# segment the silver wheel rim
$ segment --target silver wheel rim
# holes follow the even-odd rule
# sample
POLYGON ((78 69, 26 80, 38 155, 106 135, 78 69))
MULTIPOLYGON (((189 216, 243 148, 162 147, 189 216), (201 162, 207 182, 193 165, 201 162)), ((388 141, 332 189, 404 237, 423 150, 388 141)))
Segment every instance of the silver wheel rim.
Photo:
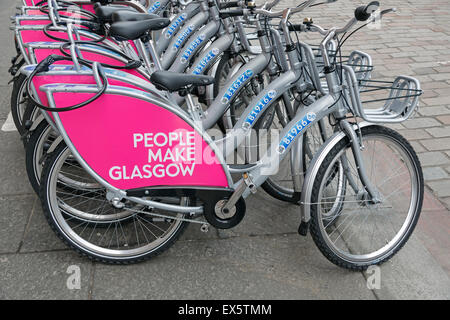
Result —
MULTIPOLYGON (((169 241, 182 225, 182 220, 171 219, 169 228, 159 236, 155 236, 154 240, 145 244, 138 241, 136 248, 131 248, 128 239, 124 236, 122 243, 118 245, 116 249, 112 249, 112 243, 106 247, 92 242, 92 237, 87 239, 84 238, 74 230, 73 224, 64 215, 64 210, 61 210, 57 195, 57 176, 60 168, 63 164, 63 160, 70 152, 67 147, 58 157, 53 164, 47 183, 47 199, 50 209, 51 216, 60 231, 76 246, 86 252, 92 253, 98 256, 116 259, 124 259, 137 258, 155 251, 169 241)), ((118 224, 122 223, 120 219, 109 223, 115 227, 119 231, 118 224)), ((143 232, 144 236, 146 231, 141 224, 141 231, 136 228, 136 232, 143 232)), ((187 206, 187 198, 182 198, 181 203, 187 206)), ((116 232, 117 242, 119 242, 121 236, 118 231, 116 232)), ((97 230, 102 230, 106 233, 111 229, 105 230, 104 226, 103 229, 98 229, 92 232, 101 232, 97 230)), ((181 214, 176 214, 173 218, 181 217, 181 214)), ((135 217, 134 223, 135 227, 137 219, 135 217)), ((123 232, 123 226, 121 224, 120 227, 123 232)), ((137 217, 135 211, 133 216, 137 217)), ((94 223, 96 228, 98 223, 94 223)), ((80 230, 79 225, 76 229, 80 230)), ((164 223, 170 223, 165 220, 164 223)), ((101 238, 100 243, 104 240, 101 238)), ((88 222, 83 223, 88 224, 88 222)))
POLYGON ((18 93, 17 105, 16 106, 19 124, 23 126, 23 118, 25 111, 26 107, 26 103, 20 103, 23 99, 24 101, 24 94, 26 86, 26 81, 22 81, 24 82, 22 83, 18 93))
MULTIPOLYGON (((325 178, 321 182, 317 206, 317 212, 320 231, 328 247, 343 260, 353 263, 362 264, 381 260, 392 252, 401 242, 408 233, 414 219, 418 201, 418 174, 407 151, 393 139, 382 135, 365 135, 363 139, 368 153, 363 154, 365 164, 369 171, 369 177, 381 194, 384 200, 382 204, 367 206, 368 202, 356 195, 349 194, 355 191, 347 185, 347 193, 342 201, 344 206, 339 214, 339 220, 332 223, 328 222, 327 216, 322 213, 322 206, 327 203, 329 196, 325 197, 325 201, 321 201, 324 194, 324 187, 328 180, 325 178), (382 241, 374 239, 376 234, 380 234, 380 231, 387 231, 387 226, 380 228, 376 226, 377 220, 384 215, 393 223, 392 214, 379 213, 391 211, 389 206, 399 205, 400 200, 393 204, 392 198, 396 198, 399 193, 410 197, 408 208, 403 223, 396 223, 402 225, 397 229, 391 226, 394 236, 390 237, 385 236, 382 241), (396 164, 390 177, 387 174, 383 181, 378 180, 374 174, 381 168, 382 163, 377 160, 369 164, 367 160, 370 156, 374 159, 379 159, 378 155, 385 159, 390 159, 392 164, 396 164), (383 141, 388 149, 400 155, 402 160, 392 160, 392 156, 388 157, 375 153, 376 149, 383 141), (395 191, 391 192, 385 192, 387 183, 393 184, 396 179, 401 179, 400 187, 396 188, 392 187, 395 191), (372 230, 364 230, 371 220, 376 224, 372 230), (371 244, 375 244, 375 249, 366 249, 367 252, 363 252, 363 247, 367 247, 371 244), (352 226, 356 221, 360 221, 359 227, 352 226), (409 191, 401 188, 409 186, 409 191), (373 143, 367 141, 373 137, 373 143), (361 214, 362 210, 366 210, 366 214, 361 214), (408 172, 409 180, 405 181, 408 172), (378 169, 375 163, 379 163, 378 169)), ((346 147, 337 154, 323 177, 329 177, 333 166, 349 148, 346 147)), ((356 172, 354 164, 350 165, 353 177, 356 172)), ((384 164, 384 168, 389 167, 384 164)))

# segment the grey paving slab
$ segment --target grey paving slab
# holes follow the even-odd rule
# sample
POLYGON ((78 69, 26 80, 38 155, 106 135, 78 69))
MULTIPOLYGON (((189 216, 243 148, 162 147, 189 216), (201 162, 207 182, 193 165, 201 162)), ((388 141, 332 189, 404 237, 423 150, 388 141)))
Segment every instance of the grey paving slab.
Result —
POLYGON ((444 151, 449 149, 450 147, 450 138, 440 138, 438 139, 421 140, 421 144, 427 149, 430 151, 444 151))
POLYGON ((424 148, 420 143, 421 142, 415 141, 410 141, 411 146, 412 146, 416 153, 425 152, 426 150, 424 148))
POLYGON ((89 290, 91 275, 92 263, 78 257, 75 253, 68 251, 62 252, 52 252, 28 254, 0 255, 0 299, 87 299, 89 290), (68 289, 67 284, 68 280, 72 284, 70 276, 74 274, 71 268, 67 274, 69 266, 79 267, 80 274, 80 289, 68 289))
POLYGON ((415 118, 404 123, 404 126, 409 129, 416 129, 434 127, 439 126, 440 124, 436 119, 432 118, 415 118))
POLYGON ((450 162, 450 158, 445 154, 441 152, 426 152, 424 153, 419 153, 418 155, 422 166, 447 166, 450 162))
MULTIPOLYGON (((419 109, 419 113, 423 116, 430 116, 445 115, 450 113, 450 110, 445 106, 440 106, 436 107, 422 107, 419 109)), ((427 91, 425 92, 429 92, 433 93, 433 91, 427 91)), ((437 93, 435 93, 433 94, 437 95, 437 93)))
POLYGON ((0 253, 4 253, 6 252, 13 253, 19 250, 27 224, 33 208, 35 205, 35 198, 32 196, 0 196, 0 253))
POLYGON ((427 181, 444 179, 448 177, 448 176, 447 172, 443 169, 439 167, 428 167, 430 168, 425 168, 423 169, 424 179, 427 181))
POLYGON ((399 132, 402 136, 411 141, 417 140, 420 139, 424 139, 431 138, 430 134, 425 131, 426 130, 420 129, 413 129, 411 130, 400 130, 399 132))
POLYGON ((450 195, 450 180, 443 180, 441 181, 436 181, 430 182, 428 183, 430 187, 438 197, 449 197, 450 195))
POLYGON ((10 100, 12 89, 12 85, 8 86, 0 86, 0 120, 1 124, 0 125, 2 125, 4 120, 6 119, 8 114, 10 111, 10 100))
POLYGON ((43 214, 42 209, 41 203, 37 196, 34 196, 35 200, 35 206, 31 216, 30 217, 29 223, 25 233, 24 234, 22 245, 20 251, 21 253, 42 251, 46 251, 67 249, 67 247, 56 235, 53 231, 48 224, 46 219, 43 214))
POLYGON ((301 238, 297 235, 288 235, 284 236, 261 236, 202 241, 178 241, 171 250, 154 260, 134 266, 116 266, 96 265, 92 297, 96 299, 127 298, 176 299, 184 298, 197 299, 297 299, 307 298, 324 299, 374 299, 373 293, 366 287, 366 283, 361 273, 346 272, 328 263, 312 245, 312 240, 308 238, 301 238))
POLYGON ((1 182, 0 185, 0 195, 30 194, 34 193, 28 181, 25 164, 25 154, 23 145, 17 132, 0 132, 0 164, 1 162, 0 171, 1 182))
POLYGON ((431 134, 432 136, 437 138, 448 137, 450 136, 450 126, 440 126, 442 127, 427 129, 427 132, 431 134))
POLYGON ((234 228, 227 230, 219 230, 219 235, 222 237, 232 237, 244 235, 258 235, 273 234, 296 233, 300 222, 300 207, 273 199, 261 189, 255 194, 248 198, 246 202, 247 209, 247 213, 242 222, 234 228))
POLYGON ((417 235, 413 235, 404 248, 391 260, 381 266, 381 286, 379 290, 374 290, 377 297, 381 299, 446 299, 450 299, 450 279, 447 272, 438 265, 428 250, 417 237, 417 235))
POLYGON ((446 125, 450 124, 450 115, 446 115, 444 116, 440 116, 436 118, 442 123, 446 125))
POLYGON ((15 7, 22 2, 15 0, 2 0, 0 7, 0 19, 2 28, 2 32, 0 34, 0 43, 2 44, 0 47, 0 74, 2 75, 0 78, 0 85, 7 85, 7 83, 11 78, 7 70, 9 69, 11 57, 15 55, 15 49, 13 43, 13 32, 8 29, 11 23, 10 17, 15 14, 16 10, 15 7))

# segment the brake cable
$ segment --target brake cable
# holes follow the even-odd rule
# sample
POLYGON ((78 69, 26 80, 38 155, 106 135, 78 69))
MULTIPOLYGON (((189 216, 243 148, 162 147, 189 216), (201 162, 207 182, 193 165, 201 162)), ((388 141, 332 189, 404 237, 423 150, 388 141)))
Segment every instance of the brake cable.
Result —
MULTIPOLYGON (((40 62, 35 68, 32 73, 28 76, 26 84, 26 89, 28 93, 28 97, 34 105, 43 110, 51 112, 62 112, 71 111, 82 107, 87 105, 96 100, 105 92, 107 88, 108 82, 106 75, 101 68, 98 69, 100 77, 102 81, 102 87, 95 95, 84 102, 71 106, 59 108, 54 108, 42 105, 42 104, 34 99, 32 94, 31 87, 31 83, 36 74, 49 71, 49 66, 58 61, 72 61, 72 59, 70 58, 52 54, 40 62)), ((93 70, 91 66, 83 61, 79 61, 79 63, 93 70)))

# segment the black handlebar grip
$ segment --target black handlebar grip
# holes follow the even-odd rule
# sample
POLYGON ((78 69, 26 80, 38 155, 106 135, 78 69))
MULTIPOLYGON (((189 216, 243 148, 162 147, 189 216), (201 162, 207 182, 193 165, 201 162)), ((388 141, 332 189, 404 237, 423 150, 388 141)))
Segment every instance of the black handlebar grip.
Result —
POLYGON ((123 68, 124 69, 136 69, 140 67, 141 65, 142 67, 142 65, 141 61, 136 60, 132 60, 128 62, 123 68))
POLYGON ((81 24, 79 25, 87 27, 90 31, 98 32, 98 31, 102 30, 102 26, 98 23, 87 21, 83 21, 79 23, 81 24))
POLYGON ((219 7, 221 8, 219 9, 234 8, 239 7, 241 1, 230 1, 228 2, 220 3, 219 7))
POLYGON ((66 60, 66 58, 59 55, 53 54, 47 57, 38 64, 35 69, 35 73, 46 72, 49 70, 49 66, 56 62, 57 61, 62 60, 66 60))
POLYGON ((364 6, 358 7, 355 11, 355 18, 359 21, 366 21, 370 18, 371 14, 379 8, 380 4, 378 1, 373 1, 366 6, 364 6))
POLYGON ((299 32, 303 31, 303 25, 299 24, 292 24, 288 26, 289 31, 294 31, 299 32))
POLYGON ((234 17, 239 16, 243 16, 244 14, 244 10, 242 9, 236 9, 234 10, 220 11, 219 14, 220 17, 223 18, 234 17))

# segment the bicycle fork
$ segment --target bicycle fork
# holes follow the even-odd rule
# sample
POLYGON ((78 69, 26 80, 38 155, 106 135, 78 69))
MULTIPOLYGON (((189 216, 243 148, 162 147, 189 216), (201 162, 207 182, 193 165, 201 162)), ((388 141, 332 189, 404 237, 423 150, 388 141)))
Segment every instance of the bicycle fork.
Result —
POLYGON ((351 146, 352 151, 359 177, 362 183, 362 188, 359 188, 359 186, 354 180, 350 173, 349 163, 347 158, 344 154, 341 158, 341 161, 344 168, 345 173, 350 185, 354 190, 356 194, 361 196, 362 199, 369 200, 372 204, 376 204, 381 202, 380 195, 379 193, 370 181, 369 177, 368 177, 365 165, 363 160, 361 151, 363 151, 362 142, 349 122, 345 120, 341 120, 340 125, 350 140, 351 146))

